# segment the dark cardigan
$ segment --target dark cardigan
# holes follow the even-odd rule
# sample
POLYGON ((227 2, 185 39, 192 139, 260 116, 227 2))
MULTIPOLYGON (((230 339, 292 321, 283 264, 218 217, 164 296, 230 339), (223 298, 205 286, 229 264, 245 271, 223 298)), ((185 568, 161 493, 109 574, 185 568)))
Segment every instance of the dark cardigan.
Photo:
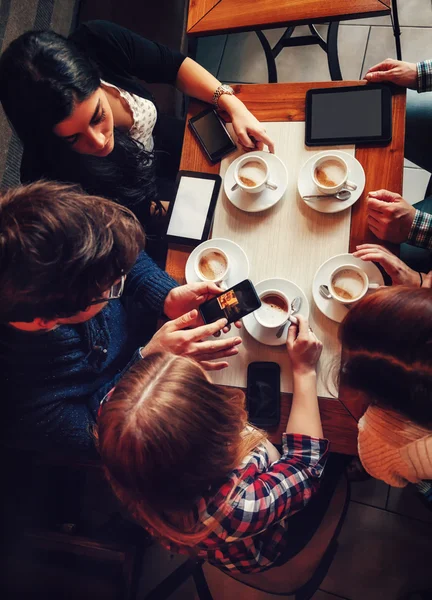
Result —
POLYGON ((139 359, 138 349, 149 339, 156 316, 162 314, 164 302, 168 292, 178 284, 157 266, 143 251, 127 278, 122 299, 112 301, 93 319, 78 325, 63 325, 49 332, 38 333, 21 331, 7 325, 0 326, 0 363, 3 429, 6 444, 32 450, 57 451, 89 457, 96 456, 92 434, 100 401, 132 363, 139 359))

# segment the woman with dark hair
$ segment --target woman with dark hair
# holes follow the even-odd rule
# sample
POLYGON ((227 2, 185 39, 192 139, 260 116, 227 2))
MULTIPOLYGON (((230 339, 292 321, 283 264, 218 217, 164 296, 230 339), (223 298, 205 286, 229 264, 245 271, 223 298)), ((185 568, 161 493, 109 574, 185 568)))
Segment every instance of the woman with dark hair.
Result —
POLYGON ((162 45, 149 41, 122 27, 105 21, 92 21, 82 25, 67 39, 51 31, 25 33, 10 44, 0 59, 0 100, 7 116, 24 145, 21 175, 23 183, 45 178, 81 184, 85 191, 110 198, 132 209, 143 223, 147 223, 152 213, 162 213, 161 200, 169 200, 160 188, 166 179, 174 180, 178 169, 182 142, 184 123, 176 119, 160 116, 150 93, 139 80, 176 85, 183 92, 214 105, 229 114, 240 143, 244 146, 262 148, 265 142, 273 152, 273 145, 264 128, 235 95, 230 87, 221 85, 217 79, 191 59, 162 45))
POLYGON ((346 385, 363 396, 370 405, 359 423, 358 445, 361 462, 369 474, 395 487, 403 487, 410 482, 417 483, 432 478, 432 296, 431 289, 395 286, 381 289, 365 298, 350 310, 342 324, 340 334, 345 353, 342 375, 346 385))

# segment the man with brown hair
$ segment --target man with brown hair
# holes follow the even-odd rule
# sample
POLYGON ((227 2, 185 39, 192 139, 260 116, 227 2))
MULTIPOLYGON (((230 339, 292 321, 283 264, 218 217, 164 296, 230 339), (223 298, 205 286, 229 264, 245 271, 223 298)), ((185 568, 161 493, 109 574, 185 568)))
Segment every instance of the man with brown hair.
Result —
POLYGON ((221 320, 211 325, 201 326, 196 308, 203 302, 221 291, 213 284, 202 283, 180 286, 154 263, 143 251, 144 233, 135 216, 127 209, 103 198, 85 195, 74 187, 56 183, 39 182, 10 190, 0 195, 0 362, 3 419, 6 443, 35 450, 54 450, 91 456, 95 451, 92 439, 92 430, 101 400, 130 366, 148 352, 160 349, 194 357, 210 370, 227 367, 226 361, 208 362, 237 353, 238 337, 203 342, 227 323, 221 320), (155 318, 163 314, 170 319, 144 346, 153 333, 155 318))

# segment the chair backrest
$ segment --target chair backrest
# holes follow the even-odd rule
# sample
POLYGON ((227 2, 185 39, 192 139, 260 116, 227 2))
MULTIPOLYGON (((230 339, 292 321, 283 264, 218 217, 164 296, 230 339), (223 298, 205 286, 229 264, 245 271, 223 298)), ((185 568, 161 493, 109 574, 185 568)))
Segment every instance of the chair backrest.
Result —
POLYGON ((229 574, 232 578, 250 587, 275 595, 286 595, 295 594, 296 600, 306 600, 312 596, 325 576, 331 562, 336 546, 336 540, 346 512, 349 500, 349 490, 347 478, 343 475, 339 480, 324 516, 311 539, 301 551, 281 566, 272 568, 261 573, 245 575, 229 574))

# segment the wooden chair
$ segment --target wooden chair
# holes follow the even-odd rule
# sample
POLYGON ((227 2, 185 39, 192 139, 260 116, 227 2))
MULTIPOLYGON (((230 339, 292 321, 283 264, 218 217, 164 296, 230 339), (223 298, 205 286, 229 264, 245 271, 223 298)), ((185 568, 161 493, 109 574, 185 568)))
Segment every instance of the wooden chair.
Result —
MULTIPOLYGON (((138 596, 138 590, 142 569, 144 553, 153 540, 141 527, 121 518, 115 502, 111 501, 101 524, 94 524, 84 516, 83 505, 86 477, 103 481, 100 461, 75 460, 71 457, 29 453, 7 449, 10 475, 6 488, 10 491, 4 516, 6 522, 3 528, 5 562, 11 566, 3 572, 1 586, 10 593, 10 598, 20 597, 21 591, 29 585, 26 581, 43 586, 43 579, 46 575, 57 586, 66 592, 69 578, 74 582, 82 573, 97 572, 93 582, 96 586, 106 578, 113 582, 120 597, 125 600, 135 600, 138 596), (18 569, 22 582, 15 578, 18 569)), ((41 593, 49 592, 42 588, 32 590, 41 593)))

